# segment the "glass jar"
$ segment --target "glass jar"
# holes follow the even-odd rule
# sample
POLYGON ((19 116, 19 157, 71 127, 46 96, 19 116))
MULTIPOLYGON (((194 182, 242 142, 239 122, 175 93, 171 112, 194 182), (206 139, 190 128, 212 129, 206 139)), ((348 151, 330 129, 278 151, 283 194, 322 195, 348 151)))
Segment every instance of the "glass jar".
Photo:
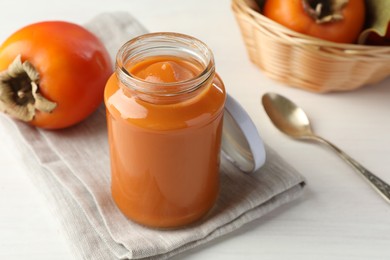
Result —
POLYGON ((162 228, 172 228, 187 225, 200 219, 213 207, 219 191, 219 168, 223 112, 226 96, 224 85, 215 72, 215 66, 212 52, 204 43, 192 37, 174 33, 153 33, 138 37, 123 45, 117 55, 116 70, 107 83, 105 90, 105 102, 107 113, 108 136, 111 160, 112 196, 119 209, 130 219, 147 226, 162 228))

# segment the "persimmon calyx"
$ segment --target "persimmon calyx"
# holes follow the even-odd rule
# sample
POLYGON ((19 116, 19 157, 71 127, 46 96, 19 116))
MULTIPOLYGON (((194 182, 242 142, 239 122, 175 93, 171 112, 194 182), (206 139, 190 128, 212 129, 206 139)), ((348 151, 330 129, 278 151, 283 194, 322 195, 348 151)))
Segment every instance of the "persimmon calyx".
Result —
POLYGON ((302 0, 302 4, 306 13, 315 20, 317 24, 339 21, 344 18, 342 12, 343 8, 348 4, 349 0, 302 0))
POLYGON ((22 62, 20 54, 18 55, 5 71, 0 72, 0 111, 18 119, 27 122, 32 120, 36 114, 36 110, 43 112, 50 113, 56 108, 57 104, 54 102, 48 100, 39 93, 39 74, 32 64, 28 61, 22 62))

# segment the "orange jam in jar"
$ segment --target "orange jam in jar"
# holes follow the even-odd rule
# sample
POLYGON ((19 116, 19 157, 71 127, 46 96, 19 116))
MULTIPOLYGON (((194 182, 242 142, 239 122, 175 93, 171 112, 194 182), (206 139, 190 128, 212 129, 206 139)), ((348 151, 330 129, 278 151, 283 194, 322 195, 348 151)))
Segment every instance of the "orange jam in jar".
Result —
POLYGON ((216 74, 213 56, 209 48, 199 40, 186 35, 171 33, 156 33, 140 36, 126 43, 118 52, 115 72, 107 83, 105 91, 105 101, 107 112, 108 135, 111 160, 112 196, 119 209, 131 220, 147 226, 161 228, 174 228, 190 224, 200 219, 213 207, 219 191, 219 170, 223 112, 226 96, 224 85, 216 74))

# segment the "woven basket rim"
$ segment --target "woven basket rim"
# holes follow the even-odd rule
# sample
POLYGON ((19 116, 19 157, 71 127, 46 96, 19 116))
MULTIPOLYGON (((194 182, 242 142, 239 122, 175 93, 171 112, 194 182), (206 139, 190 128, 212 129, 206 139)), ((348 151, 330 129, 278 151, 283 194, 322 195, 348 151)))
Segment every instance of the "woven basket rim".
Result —
POLYGON ((232 9, 237 21, 250 59, 256 65, 267 75, 275 80, 291 86, 318 93, 342 91, 348 91, 379 82, 390 75, 390 46, 374 46, 331 42, 296 32, 262 15, 255 0, 232 0, 232 9))
POLYGON ((246 19, 248 19, 258 27, 268 25, 274 29, 277 29, 272 33, 283 35, 284 39, 288 39, 290 44, 299 45, 310 45, 317 46, 323 48, 334 48, 349 54, 364 54, 368 52, 371 54, 375 53, 380 54, 390 54, 390 46, 382 46, 368 45, 356 44, 338 43, 325 40, 317 38, 294 31, 268 18, 258 11, 250 7, 250 4, 257 5, 254 0, 232 0, 232 7, 236 14, 240 11, 248 15, 247 16, 246 19))

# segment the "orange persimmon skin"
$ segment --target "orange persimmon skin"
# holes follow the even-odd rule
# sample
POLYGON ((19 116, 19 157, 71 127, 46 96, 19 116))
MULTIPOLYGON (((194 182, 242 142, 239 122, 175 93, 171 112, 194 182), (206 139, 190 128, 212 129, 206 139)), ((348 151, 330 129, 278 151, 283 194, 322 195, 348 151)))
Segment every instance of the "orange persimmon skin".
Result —
POLYGON ((40 75, 39 86, 39 92, 47 99, 57 103, 57 107, 50 113, 41 112, 37 110, 33 120, 27 123, 35 126, 50 129, 64 128, 76 124, 90 115, 102 103, 105 84, 112 72, 112 65, 110 57, 102 42, 93 34, 81 26, 72 23, 61 21, 46 21, 29 25, 20 29, 10 36, 0 47, 0 71, 6 70, 10 63, 20 54, 23 62, 27 60, 33 65, 40 75))
POLYGON ((319 24, 310 16, 305 12, 302 2, 304 0, 266 0, 263 11, 263 14, 267 17, 283 25, 288 28, 297 32, 322 39, 339 43, 354 43, 357 39, 363 27, 365 19, 365 5, 364 0, 350 0, 342 11, 343 19, 338 21, 323 23, 319 24))

